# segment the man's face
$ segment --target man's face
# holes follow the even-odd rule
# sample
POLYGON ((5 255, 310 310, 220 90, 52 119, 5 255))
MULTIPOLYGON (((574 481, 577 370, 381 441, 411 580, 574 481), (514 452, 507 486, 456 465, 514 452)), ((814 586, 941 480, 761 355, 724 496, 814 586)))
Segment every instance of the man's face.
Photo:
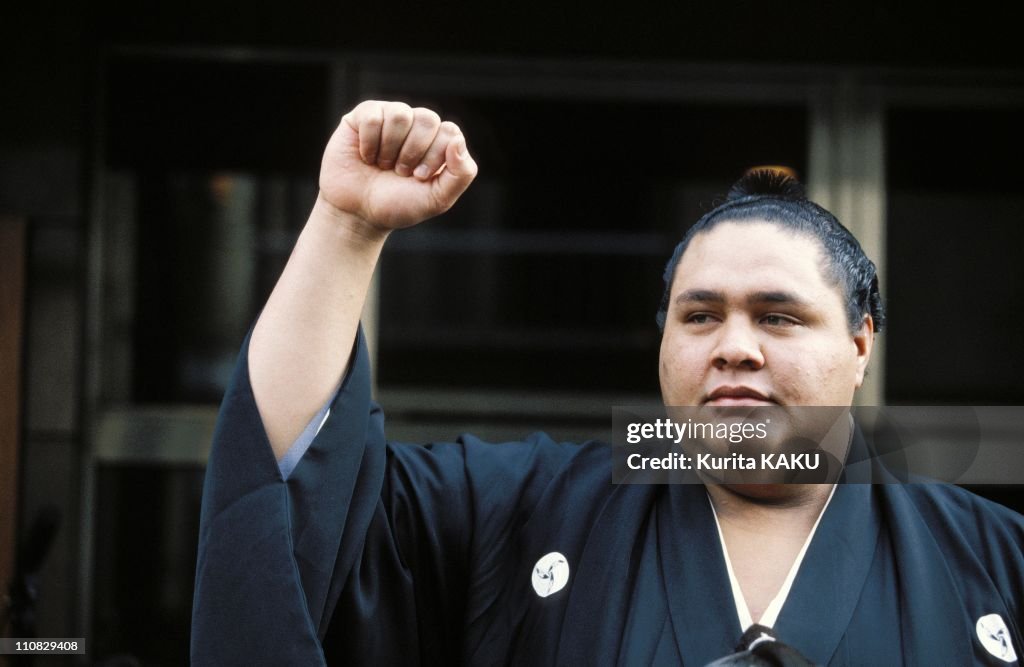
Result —
POLYGON ((824 257, 817 239, 766 222, 725 223, 694 237, 678 265, 670 293, 670 303, 660 351, 660 378, 664 404, 672 406, 781 405, 850 406, 856 389, 862 383, 873 340, 870 318, 855 335, 850 333, 840 290, 823 276, 824 257))

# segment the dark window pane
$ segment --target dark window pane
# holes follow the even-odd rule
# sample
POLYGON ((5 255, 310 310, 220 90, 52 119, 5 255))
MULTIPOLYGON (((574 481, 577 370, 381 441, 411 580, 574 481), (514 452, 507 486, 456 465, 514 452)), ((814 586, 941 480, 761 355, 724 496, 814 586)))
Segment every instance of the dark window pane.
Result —
POLYGON ((926 110, 906 109, 888 113, 889 171, 887 296, 890 319, 887 341, 886 397, 889 402, 957 402, 983 404, 1020 404, 1024 398, 1019 372, 1024 365, 1024 348, 1020 344, 1024 313, 1024 197, 1020 190, 1024 136, 1020 131, 1021 110, 926 110))
POLYGON ((223 392, 242 338, 279 274, 291 245, 314 201, 320 157, 333 122, 328 115, 328 65, 313 63, 230 62, 117 55, 107 64, 104 106, 105 159, 109 170, 128 175, 134 202, 134 265, 119 274, 135 278, 131 324, 131 348, 116 351, 132 359, 132 399, 139 402, 217 402, 223 392))
POLYGON ((327 114, 327 66, 321 65, 257 62, 239 63, 136 57, 115 58, 106 70, 105 129, 107 161, 111 167, 148 170, 227 169, 304 173, 316 178, 321 153, 333 123, 327 114))
POLYGON ((614 101, 501 100, 464 98, 423 101, 456 116, 481 167, 479 180, 446 218, 391 237, 382 268, 379 378, 383 387, 422 385, 658 392, 657 354, 660 336, 653 319, 661 296, 663 266, 684 230, 715 203, 748 166, 783 163, 805 173, 807 118, 801 107, 710 106, 614 101))

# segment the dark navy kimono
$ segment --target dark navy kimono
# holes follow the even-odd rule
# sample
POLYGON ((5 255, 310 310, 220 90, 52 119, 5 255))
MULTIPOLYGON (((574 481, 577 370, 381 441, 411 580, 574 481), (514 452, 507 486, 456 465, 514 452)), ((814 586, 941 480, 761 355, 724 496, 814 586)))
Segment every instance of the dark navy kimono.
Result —
MULTIPOLYGON (((192 630, 192 661, 198 665, 438 664, 703 665, 732 652, 742 634, 712 510, 702 485, 612 485, 610 447, 598 443, 560 444, 539 433, 523 442, 491 445, 466 435, 456 443, 415 446, 386 443, 381 410, 369 399, 369 366, 361 336, 348 374, 317 437, 287 480, 283 479, 263 430, 249 385, 245 347, 222 407, 205 481, 192 630), (542 598, 532 584, 537 560, 555 551, 564 557, 569 579, 563 589, 542 598)), ((774 628, 778 638, 817 663, 831 665, 1005 665, 1024 648, 1020 631, 1024 590, 1024 519, 1011 511, 948 485, 839 484, 814 536, 774 628)))

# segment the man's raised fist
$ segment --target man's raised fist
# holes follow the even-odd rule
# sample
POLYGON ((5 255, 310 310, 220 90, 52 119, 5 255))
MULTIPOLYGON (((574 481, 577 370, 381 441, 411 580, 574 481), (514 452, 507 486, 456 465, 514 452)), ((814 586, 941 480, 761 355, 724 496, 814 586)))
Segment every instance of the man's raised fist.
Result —
POLYGON ((425 108, 412 108, 401 102, 364 101, 344 116, 327 145, 321 166, 319 199, 335 211, 354 215, 368 226, 366 231, 381 233, 414 225, 449 209, 467 188, 477 174, 477 165, 468 152, 465 138, 456 124, 441 120, 437 113, 425 108))

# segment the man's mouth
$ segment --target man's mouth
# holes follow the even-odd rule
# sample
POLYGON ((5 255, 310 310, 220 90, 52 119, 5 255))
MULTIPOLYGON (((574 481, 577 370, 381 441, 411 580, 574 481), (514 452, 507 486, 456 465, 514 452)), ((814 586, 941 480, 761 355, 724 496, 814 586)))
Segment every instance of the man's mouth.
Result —
POLYGON ((717 406, 750 406, 769 405, 774 403, 768 394, 747 386, 734 386, 724 385, 716 388, 707 394, 703 404, 717 406))

